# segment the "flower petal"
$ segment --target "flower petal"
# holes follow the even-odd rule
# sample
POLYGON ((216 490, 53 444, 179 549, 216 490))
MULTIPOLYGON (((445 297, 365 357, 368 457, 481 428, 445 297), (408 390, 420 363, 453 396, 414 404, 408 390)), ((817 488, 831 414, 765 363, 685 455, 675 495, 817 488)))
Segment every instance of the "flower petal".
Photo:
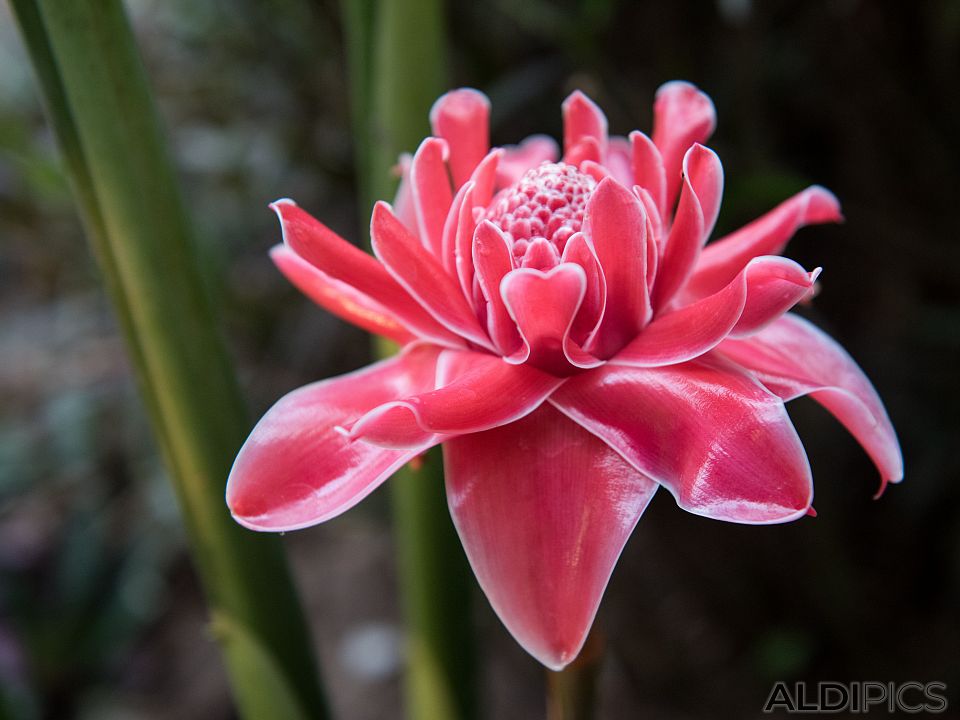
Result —
POLYGON ((448 501, 453 520, 477 579, 498 616, 521 646, 549 669, 560 670, 579 654, 617 559, 656 487, 602 442, 567 419, 547 404, 522 420, 500 428, 447 441, 443 449, 448 501))
POLYGON ((571 339, 582 346, 597 329, 604 313, 606 302, 606 282, 595 251, 582 232, 577 232, 570 237, 564 247, 561 262, 575 263, 584 269, 586 277, 586 289, 582 303, 571 327, 570 334, 571 339))
POLYGON ((608 140, 608 125, 606 117, 600 108, 581 91, 576 90, 567 97, 562 104, 563 124, 563 141, 565 161, 574 164, 579 164, 566 159, 574 149, 586 138, 595 141, 599 157, 595 159, 602 163, 606 156, 608 140))
POLYGON ((646 213, 640 200, 629 190, 609 177, 598 184, 587 204, 584 219, 585 234, 592 242, 604 274, 606 285, 606 306, 601 324, 588 349, 599 357, 609 357, 635 337, 650 319, 651 310, 646 281, 647 249, 647 228, 646 213))
POLYGON ((445 351, 440 357, 437 368, 437 389, 384 404, 370 411, 349 428, 350 437, 385 447, 402 448, 420 446, 436 435, 455 435, 478 432, 512 422, 534 411, 564 381, 527 365, 511 365, 499 357, 484 353, 468 351, 445 351))
POLYGON ((434 104, 430 112, 430 120, 434 135, 442 138, 448 143, 450 156, 449 160, 450 170, 455 188, 459 189, 470 177, 474 170, 489 150, 489 125, 490 101, 482 92, 468 88, 462 88, 445 93, 434 104))
POLYGON ((353 324, 403 345, 415 339, 415 335, 404 327, 398 318, 382 305, 355 288, 328 275, 303 259, 287 246, 279 244, 270 251, 271 258, 288 280, 314 301, 330 312, 353 324))
POLYGON ((753 260, 722 290, 695 303, 658 316, 643 330, 639 336, 609 361, 614 364, 647 368, 684 362, 708 352, 733 332, 746 334, 757 330, 781 315, 811 292, 818 272, 808 273, 795 262, 781 257, 760 257, 753 260))
POLYGON ((421 242, 437 258, 442 257, 443 228, 453 200, 453 195, 446 163, 448 150, 446 142, 437 138, 427 138, 421 144, 413 158, 410 171, 410 181, 421 242))
POLYGON ((457 281, 447 274, 439 260, 418 242, 392 213, 389 205, 381 201, 374 206, 371 224, 372 246, 375 254, 398 283, 446 328, 488 349, 493 349, 491 343, 481 328, 457 281))
POLYGON ((662 156, 666 179, 666 197, 665 208, 672 208, 680 189, 682 160, 690 147, 695 143, 704 143, 711 135, 716 125, 716 113, 712 102, 708 96, 689 82, 673 81, 662 85, 657 91, 654 104, 654 121, 652 137, 662 156))
POLYGON ((462 346, 463 342, 457 335, 439 323, 397 282, 377 259, 346 241, 289 200, 278 200, 270 206, 277 214, 281 222, 284 243, 304 259, 330 277, 351 286, 389 310, 408 328, 419 336, 449 346, 462 346))
POLYGON ((806 225, 842 221, 839 203, 834 195, 821 186, 812 186, 785 201, 766 214, 731 234, 707 245, 701 254, 692 275, 683 290, 685 297, 696 298, 703 297, 717 291, 733 277, 754 257, 761 255, 777 255, 781 253, 789 240, 798 229, 806 225))
POLYGON ((350 374, 315 383, 293 391, 277 402, 257 424, 236 458, 227 483, 226 499, 234 518, 249 529, 277 531, 291 530, 319 523, 340 514, 362 500, 402 465, 437 442, 438 438, 426 438, 421 445, 398 451, 353 441, 334 429, 382 403, 433 387, 440 348, 415 344, 392 358, 350 374))
POLYGON ((518 350, 522 342, 517 326, 508 311, 500 291, 500 285, 503 278, 513 270, 512 255, 506 238, 500 229, 488 221, 483 221, 477 228, 473 244, 473 264, 482 294, 486 302, 486 313, 488 333, 500 353, 505 356, 511 355, 518 350))
POLYGON ((632 184, 638 185, 649 193, 656 205, 661 218, 667 218, 666 191, 666 176, 662 158, 659 150, 650 138, 640 131, 634 131, 629 135, 631 146, 631 163, 633 178, 632 184))
POLYGON ((689 277, 696 264, 702 248, 712 229, 718 215, 723 184, 723 172, 719 159, 713 151, 698 144, 690 148, 683 160, 683 187, 673 224, 666 239, 653 293, 653 306, 657 309, 665 307, 689 277))
POLYGON ((514 270, 504 277, 500 286, 502 298, 523 339, 523 347, 505 360, 511 363, 528 363, 554 374, 567 376, 572 370, 571 365, 578 367, 592 367, 598 363, 595 357, 582 351, 569 337, 571 326, 584 297, 586 289, 586 273, 580 265, 573 263, 563 263, 546 272, 528 268, 514 270))
POLYGON ((605 164, 614 178, 621 184, 630 188, 637 183, 634 178, 631 141, 621 136, 614 136, 609 138, 607 153, 605 160, 605 164))
POLYGON ((782 317, 757 334, 747 339, 725 341, 718 348, 723 354, 751 371, 770 389, 786 401, 808 394, 826 408, 853 434, 879 469, 882 479, 881 493, 887 482, 899 482, 903 476, 903 461, 897 437, 883 404, 869 380, 848 353, 834 340, 806 320, 791 314, 782 317))
POLYGON ((638 368, 608 365, 571 378, 549 398, 552 404, 610 445, 643 474, 667 487, 683 509, 708 517, 742 523, 760 524, 793 520, 806 514, 812 500, 812 484, 807 457, 780 399, 737 366, 716 356, 707 355, 684 364, 657 368, 638 368))
POLYGON ((545 162, 555 162, 559 156, 559 152, 556 142, 548 136, 542 135, 534 135, 525 139, 518 146, 504 146, 504 153, 497 168, 497 186, 501 188, 507 187, 517 182, 526 171, 545 162))

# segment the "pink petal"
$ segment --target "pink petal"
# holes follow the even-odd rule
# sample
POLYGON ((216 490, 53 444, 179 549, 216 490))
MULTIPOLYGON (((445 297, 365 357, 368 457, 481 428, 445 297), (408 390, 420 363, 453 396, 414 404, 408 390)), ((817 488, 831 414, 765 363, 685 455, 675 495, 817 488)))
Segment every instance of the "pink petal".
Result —
POLYGON ((521 646, 543 664, 558 671, 579 654, 617 559, 657 486, 637 472, 603 443, 558 413, 547 404, 521 421, 483 433, 459 437, 443 444, 448 502, 452 516, 472 568, 494 610, 521 646))
POLYGON ((454 276, 458 275, 457 260, 457 247, 460 233, 472 235, 475 224, 472 219, 473 192, 476 186, 473 182, 469 181, 457 191, 446 219, 442 236, 442 252, 441 257, 444 268, 449 275, 454 276), (467 207, 465 212, 465 203, 467 207))
POLYGON ((564 132, 563 137, 564 155, 569 155, 572 150, 585 139, 590 139, 594 141, 599 152, 598 162, 602 162, 606 158, 608 127, 607 119, 601 109, 581 91, 576 90, 564 100, 562 107, 564 132))
POLYGON ((410 169, 412 162, 412 155, 404 153, 399 156, 398 165, 394 168, 394 172, 399 173, 400 180, 393 207, 396 215, 412 234, 419 236, 420 232, 417 222, 416 212, 410 178, 410 169))
POLYGON ((572 378, 551 396, 550 402, 589 431, 600 437, 645 475, 665 486, 685 510, 712 518, 754 524, 781 522, 805 516, 812 500, 812 482, 805 452, 780 400, 739 367, 710 354, 684 364, 657 368, 638 368, 608 365, 572 378))
POLYGON ((437 138, 427 138, 421 144, 413 158, 410 174, 410 181, 421 242, 437 258, 442 257, 442 241, 444 224, 452 203, 453 197, 446 161, 448 152, 446 142, 437 138))
POLYGON ((635 195, 610 177, 599 183, 588 202, 584 219, 585 234, 590 238, 603 271, 606 284, 606 306, 600 328, 591 343, 590 350, 599 357, 609 357, 635 337, 650 319, 651 309, 646 283, 647 247, 647 228, 646 215, 642 204, 635 195))
POLYGON ((503 278, 513 270, 512 255, 507 239, 499 229, 489 221, 483 221, 477 228, 473 245, 473 264, 486 305, 487 326, 489 334, 499 352, 503 355, 510 355, 517 351, 522 342, 517 326, 509 314, 500 292, 500 285, 503 278))
POLYGON ((488 207, 494 194, 499 164, 505 153, 502 148, 495 148, 488 153, 477 166, 470 178, 475 183, 474 202, 476 206, 488 207))
POLYGON ((751 332, 772 321, 810 293, 818 273, 808 273, 793 261, 779 257, 760 257, 751 261, 743 271, 722 290, 693 304, 658 316, 629 344, 609 361, 613 364, 646 367, 668 365, 688 361, 714 348, 732 332, 751 332))
POLYGON ((682 160, 690 147, 695 143, 704 143, 711 135, 716 125, 716 113, 711 99, 692 84, 680 81, 673 81, 663 85, 657 90, 654 105, 653 141, 659 150, 662 157, 666 176, 666 197, 665 208, 672 207, 680 189, 682 160))
POLYGON ((334 428, 385 402, 433 387, 440 348, 424 345, 409 346, 399 355, 353 373, 312 384, 291 392, 275 404, 258 423, 236 458, 227 483, 226 499, 234 518, 249 529, 277 531, 291 530, 319 523, 340 514, 362 500, 402 465, 439 440, 427 437, 421 445, 400 451, 386 449, 350 440, 334 428))
POLYGON ((403 345, 415 339, 415 335, 405 328, 395 315, 379 303, 349 285, 333 278, 301 258, 290 248, 284 245, 277 245, 270 251, 271 258, 284 275, 302 292, 330 312, 353 324, 403 345))
POLYGON ((474 170, 489 150, 489 124, 490 102, 484 94, 474 89, 463 88, 448 92, 437 100, 430 111, 430 118, 433 134, 446 140, 450 150, 449 165, 455 188, 462 186, 470 177, 474 170))
POLYGON ((719 159, 714 152, 700 145, 694 145, 685 156, 683 162, 683 188, 674 221, 664 246, 663 255, 654 287, 653 304, 656 309, 664 307, 682 286, 693 271, 702 248, 712 229, 718 214, 723 183, 723 172, 719 159))
POLYGON ((888 482, 899 482, 903 476, 902 456, 896 435, 882 402, 867 377, 845 350, 834 340, 810 323, 795 315, 786 315, 748 339, 724 341, 718 348, 723 354, 750 370, 771 390, 787 401, 807 393, 831 412, 854 435, 881 472, 883 487, 888 482))
POLYGON ((458 336, 440 324, 400 285, 374 257, 350 244, 289 200, 280 200, 270 205, 281 221, 284 242, 298 255, 330 277, 351 286, 389 310, 408 328, 419 336, 445 345, 462 346, 463 342, 458 336))
POLYGON ((597 329, 602 318, 606 303, 606 282, 595 251, 581 231, 572 235, 566 243, 561 260, 565 263, 575 263, 584 269, 586 277, 586 288, 583 300, 570 331, 571 339, 582 346, 597 329))
POLYGON ((543 135, 535 135, 527 138, 518 146, 507 146, 503 148, 504 153, 497 168, 497 186, 501 188, 515 184, 528 169, 538 166, 544 162, 556 162, 559 153, 556 142, 550 137, 543 135))
POLYGON ((819 186, 812 186, 782 203, 768 213, 733 233, 706 246, 701 254, 693 273, 684 289, 684 295, 694 298, 710 294, 722 287, 743 268, 750 259, 759 255, 776 255, 782 252, 788 241, 797 230, 806 225, 842 221, 839 203, 833 194, 819 186))
POLYGON ((455 435, 478 432, 510 423, 534 411, 564 381, 527 365, 511 365, 495 355, 468 351, 449 351, 440 356, 437 369, 437 389, 385 404, 370 411, 350 428, 350 436, 381 446, 397 448, 419 447, 435 435, 455 435))
POLYGON ((603 155, 603 151, 598 141, 592 137, 584 137, 566 151, 563 158, 563 162, 579 168, 586 163, 594 163, 599 165, 602 161, 603 155))
POLYGON ((371 224, 372 247, 376 255, 399 284, 445 327, 481 346, 492 349, 490 342, 480 326, 457 281, 446 273, 439 260, 417 241, 392 213, 388 205, 382 201, 375 204, 371 224))
POLYGON ((621 184, 627 187, 632 187, 636 182, 634 178, 631 142, 620 136, 613 136, 609 140, 605 164, 614 178, 621 184))
POLYGON ((667 218, 666 192, 667 188, 666 177, 663 160, 657 147, 650 138, 640 131, 635 131, 630 134, 633 181, 631 184, 635 184, 649 192, 657 207, 661 218, 667 218))
POLYGON ((581 266, 573 263, 562 263, 546 273, 529 268, 513 270, 502 280, 500 288, 503 300, 523 339, 523 347, 507 359, 510 363, 529 363, 556 375, 566 375, 572 371, 571 364, 580 367, 592 367, 598 360, 579 349, 569 338, 570 329, 586 291, 586 274, 581 266))

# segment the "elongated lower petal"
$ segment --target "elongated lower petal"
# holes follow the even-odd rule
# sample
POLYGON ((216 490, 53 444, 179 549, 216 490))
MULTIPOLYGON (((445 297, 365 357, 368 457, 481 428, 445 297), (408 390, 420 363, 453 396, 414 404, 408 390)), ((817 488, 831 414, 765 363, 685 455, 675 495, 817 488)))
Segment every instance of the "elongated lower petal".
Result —
POLYGON ((328 275, 303 259, 287 246, 278 244, 270 252, 271 258, 288 280, 314 301, 330 312, 353 324, 403 345, 415 339, 415 335, 405 328, 395 315, 379 303, 355 288, 328 275))
POLYGON ((753 372, 766 386, 785 400, 808 394, 831 412, 859 441, 878 468, 884 485, 888 482, 899 482, 903 476, 903 462, 897 437, 882 402, 867 377, 845 350, 834 340, 810 323, 789 313, 756 334, 746 339, 725 341, 717 348, 725 355, 753 372))
POLYGON ((669 365, 693 359, 711 350, 732 333, 747 334, 774 320, 810 293, 818 273, 808 273, 795 262, 781 257, 761 257, 753 260, 722 290, 693 304, 658 316, 629 344, 609 361, 614 364, 647 367, 669 365))
POLYGON ((820 186, 812 186, 782 203, 766 214, 727 236, 709 244, 702 251, 692 274, 683 290, 685 296, 692 298, 703 297, 719 290, 745 266, 752 258, 763 255, 779 255, 798 229, 808 225, 842 221, 839 203, 834 195, 820 186))
POLYGON ((397 282, 426 310, 444 327, 488 349, 492 349, 489 339, 480 327, 471 307, 462 293, 458 281, 446 272, 440 260, 418 242, 393 214, 386 203, 378 202, 374 208, 371 224, 372 245, 374 252, 397 282))
POLYGON ((446 93, 435 102, 430 112, 430 120, 434 135, 442 138, 448 143, 450 156, 449 165, 455 189, 459 188, 469 179, 475 168, 489 151, 489 123, 490 103, 486 95, 474 89, 462 88, 446 93))
POLYGON ((279 531, 297 529, 327 520, 349 509, 375 489, 399 467, 437 442, 437 438, 425 438, 420 445, 399 451, 353 441, 335 428, 353 420, 377 405, 433 387, 440 348, 419 345, 410 347, 398 356, 353 373, 312 384, 291 392, 275 404, 258 423, 236 458, 228 480, 226 494, 227 503, 235 519, 243 525, 254 530, 279 531))
POLYGON ((654 103, 654 121, 652 138, 662 157, 666 178, 666 209, 673 206, 680 188, 682 159, 693 143, 704 143, 711 135, 716 125, 716 113, 712 102, 708 96, 692 84, 682 81, 672 81, 663 85, 657 90, 654 103))
POLYGON ((350 436, 387 447, 418 447, 435 435, 447 436, 482 431, 515 421, 536 409, 563 380, 526 365, 511 365, 495 355, 468 351, 449 351, 440 356, 437 368, 437 388, 388 403, 370 411, 350 428, 350 436))
POLYGON ((617 559, 657 486, 639 473, 605 444, 546 404, 518 422, 485 432, 452 439, 443 444, 448 502, 452 516, 474 573, 498 616, 522 647, 548 667, 558 670, 576 658, 584 642, 617 559))
POLYGON ((461 339, 431 316, 387 271, 377 259, 349 243, 289 200, 281 200, 270 205, 280 219, 284 242, 301 257, 332 278, 351 286, 389 310, 408 328, 419 336, 446 345, 456 346, 464 344, 461 339))
POLYGON ((737 365, 709 355, 687 363, 658 368, 637 368, 607 365, 569 380, 550 397, 550 402, 588 430, 600 437, 645 475, 667 487, 682 508, 694 513, 727 521, 756 524, 790 521, 806 514, 812 499, 812 483, 806 454, 781 401, 737 365))

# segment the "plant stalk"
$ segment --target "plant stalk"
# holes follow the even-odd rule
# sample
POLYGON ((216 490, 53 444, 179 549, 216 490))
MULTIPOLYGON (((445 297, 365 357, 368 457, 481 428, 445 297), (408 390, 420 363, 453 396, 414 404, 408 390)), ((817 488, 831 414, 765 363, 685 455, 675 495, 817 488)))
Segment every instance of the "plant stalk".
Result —
POLYGON ((252 534, 232 522, 223 499, 224 479, 250 426, 232 366, 201 277, 192 230, 165 144, 136 44, 120 0, 11 0, 72 183, 82 219, 132 358, 142 396, 178 499, 193 556, 210 608, 212 633, 219 640, 238 711, 244 719, 319 720, 328 717, 306 624, 279 538, 252 534))
POLYGON ((580 654, 572 663, 559 672, 547 671, 547 720, 593 720, 596 695, 596 681, 603 655, 604 643, 597 629, 592 629, 580 654))
MULTIPOLYGON (((418 468, 405 467, 390 480, 400 585, 408 642, 406 677, 406 715, 412 720, 468 720, 476 716, 475 655, 470 608, 473 580, 447 508, 439 450, 430 452, 418 468)), ((361 227, 367 226, 372 205, 376 199, 392 199, 398 178, 391 172, 401 152, 412 152, 429 132, 428 113, 433 101, 446 90, 446 73, 442 0, 346 0, 341 4, 351 77, 352 109, 361 200, 361 227)), ((377 352, 382 357, 395 351, 388 343, 378 343, 377 352)))

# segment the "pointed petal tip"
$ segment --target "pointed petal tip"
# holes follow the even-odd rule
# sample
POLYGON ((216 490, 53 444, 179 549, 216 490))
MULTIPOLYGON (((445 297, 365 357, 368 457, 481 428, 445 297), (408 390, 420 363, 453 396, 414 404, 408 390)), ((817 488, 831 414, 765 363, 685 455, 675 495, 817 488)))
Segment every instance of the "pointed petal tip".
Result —
POLYGON ((481 91, 470 87, 452 89, 439 97, 432 106, 429 113, 429 118, 432 126, 436 127, 441 113, 470 115, 478 109, 489 111, 491 104, 487 95, 481 91))

